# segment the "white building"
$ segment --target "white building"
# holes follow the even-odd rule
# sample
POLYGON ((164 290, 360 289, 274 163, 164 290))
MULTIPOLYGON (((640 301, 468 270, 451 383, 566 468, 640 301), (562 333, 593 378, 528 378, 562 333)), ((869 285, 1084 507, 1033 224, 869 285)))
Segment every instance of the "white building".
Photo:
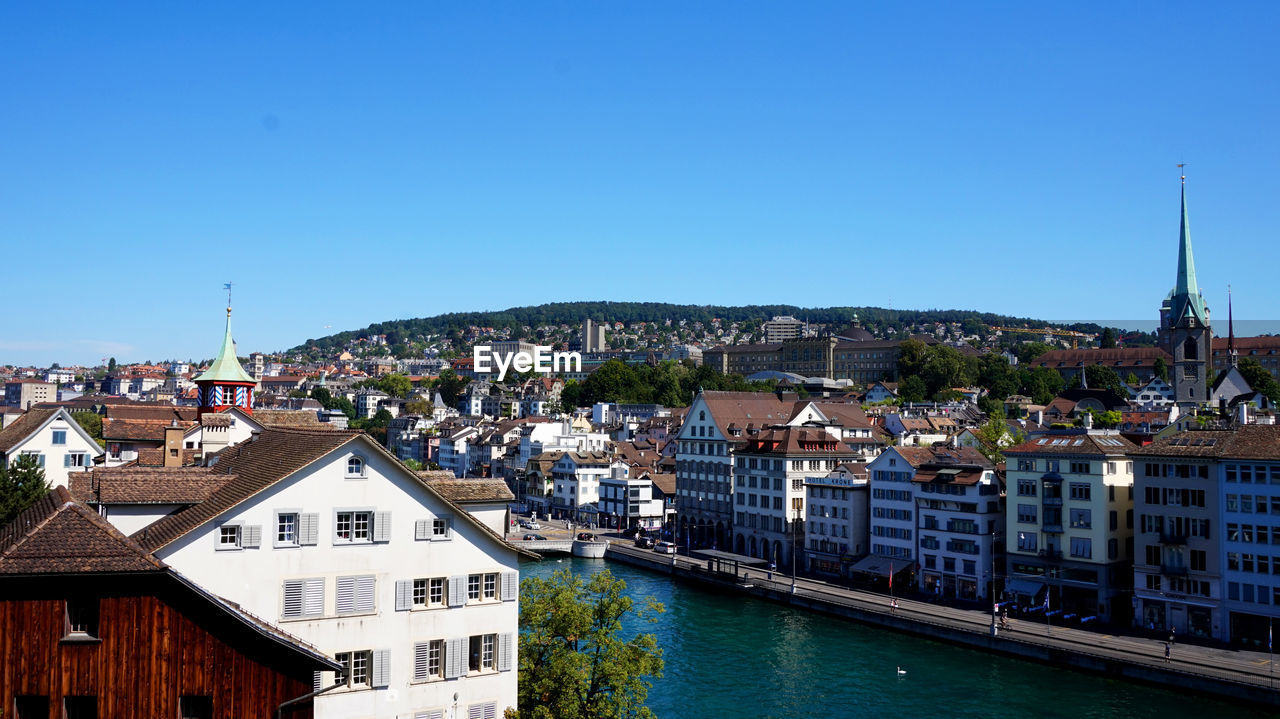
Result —
POLYGON ((625 478, 629 476, 629 468, 626 463, 612 458, 606 451, 592 452, 566 452, 553 467, 553 485, 552 508, 559 513, 581 521, 596 522, 601 483, 606 478, 625 478))
POLYGON ((132 535, 148 550, 198 584, 313 644, 345 666, 344 672, 318 675, 317 685, 344 684, 316 699, 315 717, 432 716, 496 717, 516 703, 519 550, 411 472, 364 433, 268 428, 253 440, 221 454, 213 472, 232 478, 208 499, 132 535))
POLYGON ((647 476, 640 478, 621 476, 610 476, 600 479, 598 504, 602 525, 620 529, 629 529, 638 527, 648 530, 661 529, 665 520, 665 510, 663 498, 654 496, 654 484, 647 476))
POLYGON ((919 521, 918 548, 921 568, 917 576, 919 589, 941 597, 970 600, 990 598, 1003 537, 1004 519, 1000 487, 992 465, 975 449, 963 448, 960 452, 951 453, 920 466, 912 478, 919 521))
POLYGON ((806 514, 804 546, 806 567, 810 572, 833 576, 848 576, 851 562, 867 554, 869 547, 869 479, 864 465, 844 463, 824 475, 808 476, 804 478, 806 514))
POLYGON ((32 409, 6 425, 0 432, 0 466, 6 467, 22 455, 32 455, 45 473, 45 477, 51 486, 68 486, 71 473, 84 471, 92 466, 94 458, 103 455, 104 451, 97 443, 70 415, 64 408, 50 409, 32 409))
POLYGON ((765 343, 779 343, 789 339, 796 339, 804 336, 806 323, 792 316, 775 316, 771 319, 762 323, 765 343))

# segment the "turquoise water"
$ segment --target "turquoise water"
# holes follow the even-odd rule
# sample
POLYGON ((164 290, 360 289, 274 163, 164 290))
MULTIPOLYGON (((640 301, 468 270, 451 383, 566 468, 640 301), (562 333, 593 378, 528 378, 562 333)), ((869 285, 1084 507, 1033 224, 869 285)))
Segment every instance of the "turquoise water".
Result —
POLYGON ((606 567, 626 581, 632 597, 651 595, 667 607, 658 624, 630 626, 630 631, 653 631, 665 653, 666 671, 650 690, 649 705, 661 719, 763 718, 916 716, 931 719, 938 717, 1153 717, 1202 717, 1206 719, 1274 716, 1266 712, 1167 689, 1154 688, 998 656, 913 637, 671 581, 668 577, 619 563, 567 558, 525 563, 521 568, 524 577, 544 577, 567 566, 580 573, 593 573, 606 567), (908 674, 897 676, 899 666, 908 674))

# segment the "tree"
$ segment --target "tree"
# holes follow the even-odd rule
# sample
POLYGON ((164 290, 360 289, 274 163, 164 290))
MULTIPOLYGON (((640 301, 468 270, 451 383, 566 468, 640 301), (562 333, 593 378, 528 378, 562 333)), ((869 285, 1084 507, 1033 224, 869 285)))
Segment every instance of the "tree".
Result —
POLYGON ((1115 348, 1117 345, 1117 332, 1112 328, 1105 328, 1100 339, 1100 348, 1115 348))
POLYGON ((1126 384, 1132 387, 1138 387, 1142 384, 1140 380, 1134 372, 1129 372, 1125 380, 1126 384))
POLYGON ((1104 365, 1094 364, 1085 367, 1085 375, 1090 389, 1108 389, 1127 401, 1129 393, 1115 370, 1104 365))
POLYGON ((445 368, 441 372, 436 385, 436 389, 446 405, 451 407, 456 405, 461 396, 463 388, 471 379, 466 377, 459 377, 453 369, 445 368))
POLYGON ((979 441, 977 449, 989 460, 995 465, 1005 461, 1001 450, 1014 444, 1014 437, 1010 434, 1008 426, 1002 418, 993 417, 973 432, 979 441))
POLYGON ((1015 353, 1021 363, 1028 363, 1054 348, 1042 342, 1029 342, 1020 345, 1015 349, 1015 353))
POLYGON ((928 347, 922 340, 909 339, 900 343, 898 360, 897 360, 899 376, 906 377, 919 375, 922 371, 928 358, 928 347))
POLYGON ((405 397, 413 388, 412 382, 406 375, 395 373, 389 373, 377 379, 374 385, 377 389, 393 397, 405 397))
POLYGON ((1246 356, 1238 361, 1237 368, 1246 381, 1253 390, 1260 392, 1269 398, 1274 403, 1280 403, 1280 385, 1260 363, 1256 358, 1246 356))
POLYGON ((1153 364, 1154 375, 1166 383, 1169 379, 1168 374, 1168 368, 1167 364, 1162 357, 1157 357, 1153 364))
POLYGON ((111 357, 108 362, 107 366, 107 370, 108 374, 112 374, 116 371, 117 367, 117 362, 115 358, 111 357))
POLYGON ((320 402, 326 409, 330 408, 329 405, 332 399, 332 393, 325 387, 314 387, 311 391, 311 397, 320 402))
POLYGON ((102 441, 102 417, 94 412, 82 411, 70 413, 72 417, 94 440, 102 441))
POLYGON ((908 377, 899 384, 899 395, 904 402, 922 402, 926 396, 927 388, 924 381, 920 377, 912 375, 908 377))
POLYGON ((620 636, 623 620, 630 616, 646 622, 655 622, 665 608, 648 596, 638 609, 625 593, 626 584, 605 569, 585 580, 566 569, 555 572, 550 579, 529 578, 521 584, 518 686, 518 716, 524 719, 652 719, 654 713, 644 705, 653 678, 661 678, 664 663, 654 634, 639 633, 627 640, 620 636))
POLYGON ((34 455, 21 455, 6 468, 0 470, 0 528, 10 523, 22 512, 39 500, 49 491, 51 485, 46 481, 44 471, 39 465, 34 455))

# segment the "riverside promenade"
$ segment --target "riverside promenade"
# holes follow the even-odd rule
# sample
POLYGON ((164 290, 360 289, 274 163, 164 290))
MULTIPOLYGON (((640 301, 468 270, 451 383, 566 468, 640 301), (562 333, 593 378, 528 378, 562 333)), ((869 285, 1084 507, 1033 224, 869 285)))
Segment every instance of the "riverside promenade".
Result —
POLYGON ((775 572, 771 581, 762 570, 750 569, 735 575, 709 570, 707 561, 680 555, 664 555, 636 548, 628 541, 612 537, 606 558, 673 575, 678 580, 698 583, 722 592, 742 594, 928 638, 1121 679, 1198 692, 1256 705, 1280 708, 1280 692, 1275 691, 1269 654, 1175 643, 1166 664, 1163 641, 1093 632, 1024 619, 1010 620, 1010 628, 992 636, 990 613, 898 598, 896 610, 891 607, 888 595, 846 588, 813 579, 799 578, 792 593, 791 578, 775 572))

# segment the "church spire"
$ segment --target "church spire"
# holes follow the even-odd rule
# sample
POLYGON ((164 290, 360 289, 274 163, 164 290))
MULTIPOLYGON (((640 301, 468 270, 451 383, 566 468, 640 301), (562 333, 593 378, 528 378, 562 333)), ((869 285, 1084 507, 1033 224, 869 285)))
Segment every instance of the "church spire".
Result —
POLYGON ((1196 280, 1194 262, 1191 245, 1185 189, 1185 174, 1181 178, 1181 223, 1180 227, 1177 283, 1175 290, 1175 295, 1182 295, 1195 296, 1199 294, 1196 280))
POLYGON ((1229 284, 1228 289, 1228 354, 1231 367, 1237 367, 1238 363, 1238 354, 1234 345, 1234 334, 1231 293, 1231 289, 1229 284))

